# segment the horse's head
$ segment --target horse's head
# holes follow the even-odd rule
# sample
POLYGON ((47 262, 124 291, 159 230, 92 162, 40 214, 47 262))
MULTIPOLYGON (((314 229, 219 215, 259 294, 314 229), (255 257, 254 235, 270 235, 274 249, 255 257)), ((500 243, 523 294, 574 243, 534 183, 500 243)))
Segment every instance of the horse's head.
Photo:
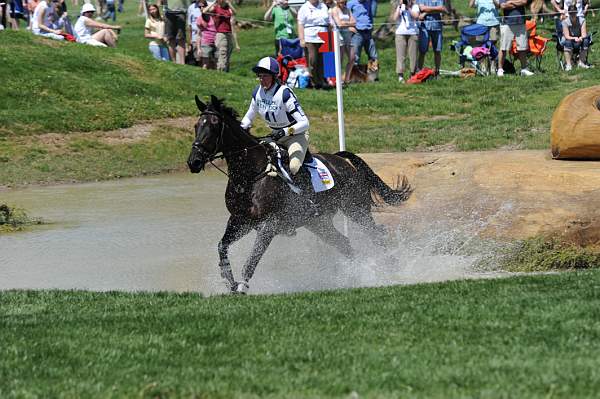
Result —
POLYGON ((203 103, 197 96, 194 97, 201 114, 195 125, 195 137, 187 163, 189 168, 192 173, 198 173, 203 169, 206 163, 210 161, 213 156, 218 153, 224 151, 225 138, 224 134, 228 128, 222 102, 215 97, 211 95, 211 102, 207 104, 203 103))

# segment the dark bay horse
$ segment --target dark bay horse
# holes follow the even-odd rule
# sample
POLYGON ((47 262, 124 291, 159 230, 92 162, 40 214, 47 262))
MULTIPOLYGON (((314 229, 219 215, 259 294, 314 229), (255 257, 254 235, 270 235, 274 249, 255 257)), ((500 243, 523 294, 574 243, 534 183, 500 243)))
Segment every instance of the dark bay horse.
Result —
POLYGON ((264 173, 269 163, 269 152, 271 147, 241 128, 237 113, 212 95, 211 102, 205 104, 196 95, 196 103, 201 114, 195 126, 195 139, 187 162, 191 173, 199 173, 207 163, 219 158, 224 158, 228 168, 228 182, 225 195, 226 206, 230 214, 224 235, 218 245, 221 275, 232 292, 245 293, 258 263, 275 236, 281 233, 289 232, 290 228, 305 227, 349 258, 354 255, 348 239, 334 227, 333 218, 338 210, 368 231, 373 241, 379 245, 384 245, 387 239, 387 232, 384 227, 375 223, 371 214, 371 207, 382 201, 391 205, 398 205, 411 195, 411 189, 405 177, 396 189, 392 189, 378 177, 362 159, 350 152, 339 152, 335 154, 315 154, 330 170, 335 183, 332 188, 315 194, 315 201, 320 209, 318 215, 299 198, 280 177, 272 177, 264 173), (242 281, 235 280, 228 256, 229 246, 254 229, 258 232, 251 252, 242 269, 242 281))

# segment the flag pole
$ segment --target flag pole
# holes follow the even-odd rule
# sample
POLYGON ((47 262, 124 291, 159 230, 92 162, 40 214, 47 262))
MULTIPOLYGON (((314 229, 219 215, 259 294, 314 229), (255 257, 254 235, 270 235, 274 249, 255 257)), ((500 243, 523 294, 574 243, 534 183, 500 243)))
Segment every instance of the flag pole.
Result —
POLYGON ((336 81, 337 110, 338 118, 339 147, 340 151, 346 151, 345 136, 344 112, 343 107, 343 97, 342 86, 343 82, 341 70, 341 59, 339 41, 339 30, 337 24, 334 23, 333 35, 334 47, 335 73, 336 81))

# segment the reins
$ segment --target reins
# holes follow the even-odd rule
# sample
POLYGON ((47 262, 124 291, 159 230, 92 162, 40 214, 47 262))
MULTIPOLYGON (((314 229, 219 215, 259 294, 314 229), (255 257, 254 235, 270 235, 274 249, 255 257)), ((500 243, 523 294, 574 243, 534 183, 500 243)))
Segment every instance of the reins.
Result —
MULTIPOLYGON (((218 166, 212 161, 219 159, 223 159, 227 157, 241 153, 244 153, 245 158, 248 154, 248 150, 263 146, 262 142, 258 142, 258 143, 254 145, 249 147, 245 147, 240 150, 217 153, 209 156, 207 161, 214 167, 222 173, 229 178, 229 174, 218 166)), ((221 129, 217 143, 217 148, 222 146, 224 142, 224 135, 225 127, 226 123, 222 115, 216 112, 210 111, 205 111, 201 113, 201 116, 206 114, 211 115, 217 116, 221 124, 221 129)), ((268 174, 263 171, 256 176, 253 180, 253 183, 258 181, 263 178, 268 174)), ((200 150, 204 150, 198 142, 194 142, 192 146, 200 150)), ((270 136, 266 136, 264 137, 256 137, 257 140, 263 139, 270 136)))

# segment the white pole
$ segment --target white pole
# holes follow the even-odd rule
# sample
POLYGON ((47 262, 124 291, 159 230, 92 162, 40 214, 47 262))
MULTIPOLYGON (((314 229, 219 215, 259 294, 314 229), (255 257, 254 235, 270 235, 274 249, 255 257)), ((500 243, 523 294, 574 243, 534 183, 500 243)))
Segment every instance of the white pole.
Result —
MULTIPOLYGON (((334 53, 335 65, 336 85, 337 107, 338 120, 339 142, 339 151, 346 151, 345 138, 345 126, 344 122, 343 99, 341 65, 341 59, 339 41, 339 31, 337 25, 334 24, 333 36, 334 42, 334 53)), ((346 216, 344 216, 344 235, 348 237, 348 220, 346 216)))
POLYGON ((339 151, 345 151, 346 147, 345 142, 345 127, 344 122, 343 99, 342 85, 341 60, 339 41, 339 31, 337 25, 334 25, 333 35, 334 43, 334 51, 336 83, 337 106, 339 138, 339 151))

